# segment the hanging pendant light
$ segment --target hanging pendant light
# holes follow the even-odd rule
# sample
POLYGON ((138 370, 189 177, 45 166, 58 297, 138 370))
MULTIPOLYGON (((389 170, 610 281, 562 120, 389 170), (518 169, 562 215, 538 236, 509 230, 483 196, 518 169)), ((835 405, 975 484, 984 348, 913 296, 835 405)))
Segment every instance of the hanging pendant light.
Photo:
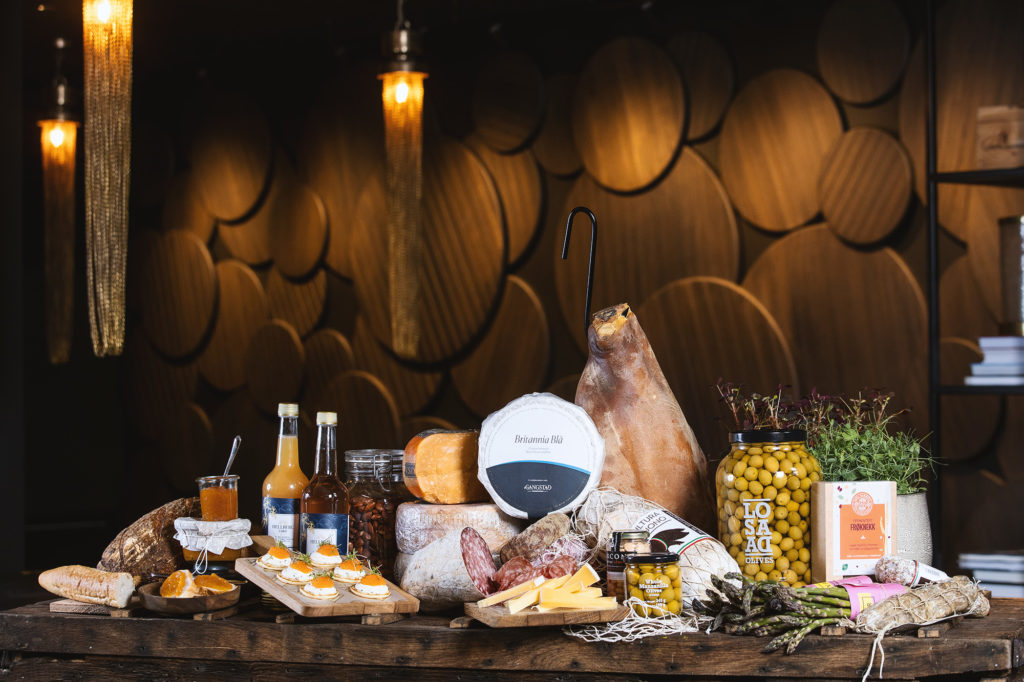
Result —
POLYGON ((56 56, 56 73, 53 85, 53 105, 46 118, 38 121, 41 132, 44 214, 45 323, 48 354, 51 364, 61 364, 69 361, 73 332, 75 212, 75 178, 77 122, 68 110, 69 87, 63 71, 64 38, 55 40, 56 56))
POLYGON ((133 0, 83 0, 84 81, 85 120, 84 125, 85 176, 86 256, 91 335, 94 353, 98 356, 119 355, 123 349, 125 326, 125 294, 131 141, 132 41, 133 0))
POLYGON ((404 18, 404 0, 398 0, 396 28, 388 35, 388 51, 391 59, 386 72, 381 74, 387 166, 387 209, 389 269, 389 300, 392 348, 399 356, 413 358, 418 349, 420 331, 418 317, 420 290, 420 265, 422 250, 421 200, 422 188, 422 112, 424 92, 423 80, 429 75, 418 68, 413 59, 418 48, 409 23, 404 18))

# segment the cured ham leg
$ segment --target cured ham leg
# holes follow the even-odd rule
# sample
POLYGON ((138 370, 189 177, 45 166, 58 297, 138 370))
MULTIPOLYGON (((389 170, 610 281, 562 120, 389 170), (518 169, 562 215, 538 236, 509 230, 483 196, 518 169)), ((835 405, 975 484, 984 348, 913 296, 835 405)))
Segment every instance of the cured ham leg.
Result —
POLYGON ((620 304, 594 313, 588 333, 589 357, 578 385, 575 402, 589 414, 605 441, 606 455, 601 482, 626 494, 639 496, 656 503, 702 529, 714 529, 713 503, 707 477, 707 461, 660 367, 648 340, 628 304, 620 304))

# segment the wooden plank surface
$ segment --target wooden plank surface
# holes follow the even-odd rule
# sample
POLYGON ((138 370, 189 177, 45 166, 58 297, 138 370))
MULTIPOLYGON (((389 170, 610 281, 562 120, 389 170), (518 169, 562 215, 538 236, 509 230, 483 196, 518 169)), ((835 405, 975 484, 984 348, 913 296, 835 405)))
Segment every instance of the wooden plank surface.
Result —
POLYGON ((392 583, 387 582, 391 593, 387 599, 381 600, 360 598, 351 593, 347 585, 340 583, 335 584, 340 596, 334 601, 328 602, 311 599, 300 594, 299 587, 280 583, 277 579, 279 572, 266 571, 258 566, 255 558, 243 558, 235 561, 235 570, 292 610, 299 616, 314 618, 350 615, 390 613, 415 613, 419 607, 419 600, 392 583))
POLYGON ((650 184, 664 172, 674 158, 683 134, 686 111, 686 97, 680 74, 667 53, 655 44, 640 38, 618 38, 602 47, 591 57, 580 76, 574 97, 572 115, 573 137, 584 166, 597 182, 610 189, 623 192, 638 190, 650 184))
MULTIPOLYGON (((121 620, 98 616, 69 616, 49 613, 45 604, 36 604, 0 613, 0 650, 77 655, 161 657, 207 661, 256 660, 293 664, 341 664, 357 666, 394 666, 413 669, 452 668, 491 672, 506 670, 558 672, 578 674, 701 675, 796 678, 800 677, 860 679, 870 654, 872 636, 855 634, 834 638, 808 635, 796 655, 762 654, 763 638, 698 633, 646 639, 643 643, 589 644, 551 629, 449 629, 450 617, 417 616, 392 625, 368 626, 341 622, 301 626, 235 618, 212 622, 150 618, 121 620), (325 648, 323 641, 337 643, 325 648)), ((885 679, 902 679, 954 673, 1010 670, 1015 642, 1024 639, 1024 600, 994 599, 992 613, 983 619, 968 619, 941 638, 925 640, 898 636, 885 638, 885 679)))
POLYGON ((763 73, 746 84, 733 101, 725 117, 720 138, 719 157, 722 179, 735 205, 742 215, 757 226, 772 231, 786 231, 808 222, 819 212, 818 183, 821 167, 829 150, 842 133, 842 121, 836 104, 824 87, 810 75, 791 69, 777 69, 763 73))
POLYGON ((470 617, 488 625, 493 628, 511 628, 572 625, 614 622, 624 619, 630 610, 620 605, 610 609, 576 609, 572 610, 541 612, 525 610, 512 615, 505 605, 500 605, 480 608, 476 603, 465 603, 465 613, 470 617))
POLYGON ((819 26, 817 40, 817 62, 823 80, 830 90, 846 103, 864 105, 877 101, 893 90, 898 84, 910 52, 910 36, 906 20, 899 8, 890 0, 839 0, 831 4, 819 26))

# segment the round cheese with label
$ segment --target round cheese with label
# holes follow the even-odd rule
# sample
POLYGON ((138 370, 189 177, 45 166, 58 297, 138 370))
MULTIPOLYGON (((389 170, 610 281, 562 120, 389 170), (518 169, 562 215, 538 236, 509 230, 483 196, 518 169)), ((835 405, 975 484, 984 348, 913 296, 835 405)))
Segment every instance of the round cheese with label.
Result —
POLYGON ((539 518, 553 512, 568 512, 581 504, 589 492, 599 485, 605 454, 604 441, 590 417, 583 409, 550 393, 534 393, 520 397, 486 418, 482 424, 479 438, 478 477, 494 501, 507 515, 519 518, 539 518))

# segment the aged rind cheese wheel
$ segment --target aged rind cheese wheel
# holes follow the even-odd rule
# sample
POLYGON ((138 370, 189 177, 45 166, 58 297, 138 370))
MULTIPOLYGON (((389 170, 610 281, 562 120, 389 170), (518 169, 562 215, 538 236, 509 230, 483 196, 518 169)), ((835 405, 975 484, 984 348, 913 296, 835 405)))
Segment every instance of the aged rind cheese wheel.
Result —
POLYGON ((533 393, 518 398, 485 419, 481 427, 479 451, 479 478, 496 504, 506 513, 517 518, 538 518, 553 512, 564 512, 575 508, 600 481, 605 455, 604 441, 591 419, 583 409, 552 394, 533 393))
POLYGON ((476 477, 479 433, 475 431, 455 431, 429 430, 415 436, 405 447, 403 474, 405 485, 412 494, 425 501, 437 504, 460 504, 486 501, 487 494, 476 477))
POLYGON ((395 529, 398 551, 413 554, 440 537, 468 526, 478 531, 492 551, 496 551, 522 531, 526 523, 505 514, 493 503, 454 504, 432 504, 421 502, 406 502, 399 505, 396 516, 395 529))

